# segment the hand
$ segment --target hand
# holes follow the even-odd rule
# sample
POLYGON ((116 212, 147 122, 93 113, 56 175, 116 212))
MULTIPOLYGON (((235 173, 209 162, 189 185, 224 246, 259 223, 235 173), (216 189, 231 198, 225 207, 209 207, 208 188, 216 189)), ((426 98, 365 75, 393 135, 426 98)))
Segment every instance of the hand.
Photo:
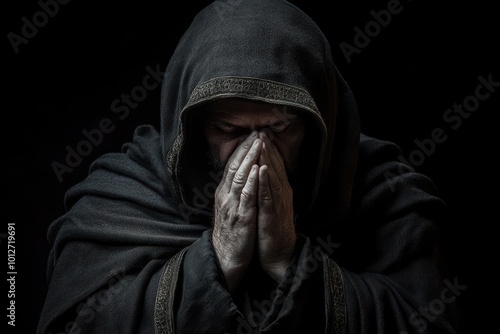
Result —
POLYGON ((221 181, 215 192, 214 215, 214 223, 212 241, 214 248, 230 292, 237 287, 250 263, 253 255, 256 236, 258 181, 259 168, 256 164, 260 156, 263 144, 255 130, 235 151, 228 161, 221 181))
POLYGON ((259 261, 261 266, 275 281, 279 282, 282 278, 288 266, 292 260, 297 237, 294 222, 293 199, 293 192, 288 180, 286 171, 282 157, 275 145, 269 139, 265 133, 261 133, 260 137, 263 141, 263 148, 259 160, 260 169, 258 178, 259 182, 257 206, 258 204, 257 229, 258 251, 259 261))

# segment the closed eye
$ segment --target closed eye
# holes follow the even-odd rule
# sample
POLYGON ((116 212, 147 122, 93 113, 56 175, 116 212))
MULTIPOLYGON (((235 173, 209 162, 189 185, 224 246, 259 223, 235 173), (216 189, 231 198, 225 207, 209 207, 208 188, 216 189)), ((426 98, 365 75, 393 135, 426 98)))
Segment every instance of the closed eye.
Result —
POLYGON ((237 131, 242 128, 240 128, 229 124, 218 124, 214 126, 218 129, 216 130, 218 130, 222 132, 226 132, 229 133, 237 131))
POLYGON ((233 125, 228 123, 219 123, 213 125, 214 129, 224 138, 229 139, 235 138, 244 135, 248 135, 250 132, 250 130, 236 126, 233 125))
POLYGON ((278 122, 269 126, 269 127, 273 132, 278 133, 282 132, 287 129, 289 124, 287 124, 283 122, 278 122))

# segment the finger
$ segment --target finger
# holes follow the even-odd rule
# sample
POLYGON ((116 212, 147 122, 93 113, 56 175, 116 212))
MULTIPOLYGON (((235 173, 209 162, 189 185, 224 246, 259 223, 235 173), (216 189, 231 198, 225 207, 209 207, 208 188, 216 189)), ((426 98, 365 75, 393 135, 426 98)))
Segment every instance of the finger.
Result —
POLYGON ((243 210, 239 212, 244 212, 250 210, 248 209, 254 208, 257 204, 257 199, 259 183, 258 184, 259 169, 258 165, 254 164, 251 169, 244 187, 241 192, 240 201, 240 209, 243 210))
POLYGON ((265 166, 263 165, 271 166, 271 162, 270 162, 268 153, 266 147, 267 146, 263 139, 263 144, 260 156, 259 157, 259 166, 265 166))
POLYGON ((286 170, 282 156, 278 150, 275 144, 271 141, 266 133, 261 133, 260 138, 262 139, 266 148, 267 154, 267 158, 269 162, 267 164, 275 171, 277 176, 281 182, 285 182, 287 179, 287 175, 286 170))
MULTIPOLYGON (((267 146, 264 142, 259 162, 261 162, 261 166, 267 166, 266 172, 268 181, 267 182, 271 192, 277 192, 281 190, 282 183, 279 177, 270 160, 269 153, 269 142, 267 146)), ((278 194, 274 197, 278 199, 278 194)))
POLYGON ((231 185, 231 189, 230 191, 234 194, 239 196, 248 179, 248 176, 253 165, 257 163, 261 152, 262 146, 262 141, 259 139, 255 139, 251 147, 248 151, 246 155, 240 165, 237 171, 234 175, 231 185))
POLYGON ((257 131, 253 131, 235 150, 229 158, 224 171, 222 178, 223 186, 226 192, 229 192, 231 183, 234 177, 246 155, 252 146, 254 141, 258 136, 257 131))
POLYGON ((271 190, 269 186, 269 170, 268 166, 264 165, 259 168, 258 183, 259 184, 258 191, 258 202, 259 208, 265 210, 269 208, 273 198, 272 195, 271 190))

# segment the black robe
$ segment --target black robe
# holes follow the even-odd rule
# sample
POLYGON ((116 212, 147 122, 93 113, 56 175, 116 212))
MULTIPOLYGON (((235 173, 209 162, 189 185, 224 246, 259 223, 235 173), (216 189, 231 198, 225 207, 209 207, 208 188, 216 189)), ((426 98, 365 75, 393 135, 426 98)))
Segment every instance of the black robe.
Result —
POLYGON ((122 152, 104 154, 92 164, 87 179, 69 189, 65 198, 67 212, 51 224, 47 235, 51 248, 48 266, 49 289, 38 327, 38 333, 348 333, 460 333, 453 297, 460 291, 460 285, 446 274, 440 249, 439 227, 445 208, 432 182, 399 161, 400 150, 395 144, 360 134, 357 106, 350 89, 335 67, 328 42, 314 22, 300 10, 284 0, 247 0, 228 3, 214 2, 197 15, 179 43, 167 67, 162 88, 160 130, 147 125, 137 127, 132 142, 124 144, 122 152), (205 102, 224 97, 235 97, 285 105, 299 110, 307 120, 305 149, 301 153, 301 182, 294 189, 298 241, 294 258, 282 281, 277 285, 256 266, 232 295, 228 292, 210 241, 213 197, 219 178, 207 168, 205 157, 206 148, 200 128, 205 102))

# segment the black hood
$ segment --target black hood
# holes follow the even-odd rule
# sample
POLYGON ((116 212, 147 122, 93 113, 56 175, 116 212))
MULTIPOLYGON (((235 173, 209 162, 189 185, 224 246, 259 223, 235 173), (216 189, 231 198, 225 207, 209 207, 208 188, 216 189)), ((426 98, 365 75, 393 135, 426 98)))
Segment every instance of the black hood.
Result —
POLYGON ((220 98, 235 97, 289 106, 302 110, 308 117, 313 128, 308 133, 315 138, 308 142, 309 155, 307 159, 310 166, 305 181, 309 184, 307 197, 310 209, 320 190, 320 184, 328 187, 328 196, 334 201, 336 212, 346 212, 349 204, 356 163, 359 140, 359 129, 357 109, 351 91, 335 67, 328 41, 310 17, 289 2, 278 0, 245 0, 222 8, 218 1, 208 6, 197 15, 180 41, 168 65, 162 89, 161 116, 161 135, 163 156, 172 178, 173 186, 184 209, 210 212, 211 205, 199 196, 210 198, 210 194, 203 190, 212 180, 204 168, 199 139, 194 139, 199 132, 195 125, 196 113, 205 102, 220 98))
MULTIPOLYGON (((92 163, 88 177, 66 193, 65 202, 67 212, 52 223, 48 230, 49 256, 47 273, 50 283, 38 330, 42 334, 90 313, 79 310, 88 304, 86 300, 116 280, 117 272, 127 288, 115 296, 123 303, 132 305, 115 325, 123 328, 122 333, 132 332, 141 317, 140 309, 150 313, 154 298, 143 298, 144 294, 153 293, 166 260, 195 241, 210 227, 211 205, 193 206, 193 190, 202 191, 210 196, 217 184, 198 161, 199 141, 194 140, 196 129, 191 127, 204 102, 219 98, 236 97, 290 106, 303 111, 310 119, 314 141, 310 149, 314 156, 311 160, 309 208, 314 205, 314 216, 324 212, 344 214, 349 206, 360 138, 357 111, 351 92, 334 65, 329 44, 315 23, 299 9, 286 1, 274 0, 247 0, 239 2, 231 11, 221 12, 217 1, 200 11, 180 41, 167 67, 163 81, 161 105, 161 127, 159 131, 148 125, 138 127, 131 142, 125 144, 121 152, 107 153, 92 163), (325 203, 319 200, 327 196, 329 200, 325 203), (73 270, 76 263, 83 270, 73 270)), ((91 330, 105 325, 107 317, 114 318, 115 304, 109 304, 90 321, 82 320, 91 330)), ((331 219, 311 219, 313 226, 332 226, 331 219)))
MULTIPOLYGON (((167 67, 162 89, 160 130, 148 125, 138 127, 131 142, 125 144, 121 152, 107 153, 92 163, 88 177, 67 192, 65 200, 67 212, 52 223, 48 232, 48 242, 51 248, 47 271, 50 282, 37 333, 61 332, 73 327, 73 332, 154 333, 155 319, 167 320, 162 314, 156 319, 156 310, 163 312, 167 297, 172 303, 183 254, 199 240, 207 242, 205 250, 211 250, 209 241, 211 206, 209 201, 217 185, 203 160, 203 144, 198 126, 208 101, 229 97, 248 99, 289 106, 302 112, 307 119, 307 154, 301 158, 310 166, 302 181, 310 186, 302 194, 307 201, 307 210, 298 220, 299 234, 327 248, 328 258, 324 278, 329 297, 325 301, 333 311, 313 311, 334 318, 338 328, 342 328, 347 313, 346 333, 416 331, 411 317, 443 297, 438 231, 433 221, 442 214, 443 203, 436 195, 434 184, 426 177, 414 172, 397 160, 401 152, 396 145, 360 134, 357 110, 351 91, 335 67, 328 42, 316 24, 294 5, 282 0, 240 0, 221 6, 222 2, 215 1, 198 14, 179 43, 167 67)), ((446 314, 454 307, 448 303, 445 314, 428 323, 430 330, 453 333, 446 314)), ((213 288, 215 280, 204 276, 196 281, 196 289, 213 288)), ((192 272, 212 267, 214 276, 218 275, 215 263, 205 265, 199 256, 200 265, 188 266, 192 272)), ((217 307, 209 304, 220 318, 226 313, 217 307)), ((217 325, 224 320, 209 317, 207 321, 217 325)), ((300 295, 290 293, 290 301, 300 295)), ((317 300, 305 293, 306 299, 317 300)), ((312 257, 304 255, 303 262, 312 257)), ((314 307, 324 308, 321 302, 314 307)), ((204 311, 192 313, 202 316, 204 311)))

